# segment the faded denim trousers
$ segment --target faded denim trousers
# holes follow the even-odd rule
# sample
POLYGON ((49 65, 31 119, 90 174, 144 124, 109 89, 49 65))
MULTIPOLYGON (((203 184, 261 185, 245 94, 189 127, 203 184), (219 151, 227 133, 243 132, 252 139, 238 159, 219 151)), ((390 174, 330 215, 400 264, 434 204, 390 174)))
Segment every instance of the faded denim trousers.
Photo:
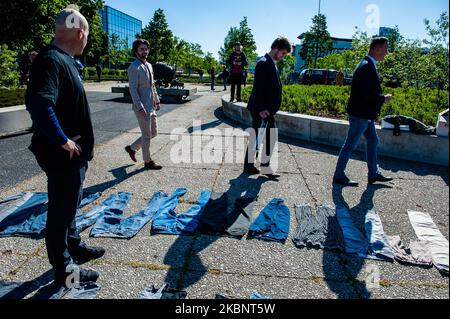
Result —
MULTIPOLYGON (((130 239, 136 235, 154 216, 160 207, 167 198, 168 197, 167 193, 160 192, 156 192, 149 201, 146 208, 134 215, 127 218, 123 218, 123 206, 118 209, 107 209, 101 217, 97 221, 90 233, 90 237, 108 237, 115 238, 130 239)), ((127 201, 131 197, 131 193, 126 193, 127 201)))
POLYGON ((377 154, 377 149, 379 142, 375 126, 375 121, 373 120, 364 119, 350 116, 349 120, 350 124, 348 132, 347 138, 341 150, 334 175, 335 178, 345 178, 345 171, 352 152, 357 148, 361 136, 364 135, 366 139, 366 158, 368 166, 369 178, 375 178, 379 172, 377 154))
POLYGON ((288 237, 290 224, 290 210, 285 204, 283 199, 273 199, 261 212, 249 229, 248 238, 256 238, 264 240, 284 243, 288 237))
POLYGON ((186 194, 187 190, 188 189, 182 188, 176 190, 172 196, 164 202, 154 219, 151 230, 153 234, 166 234, 170 235, 193 234, 197 229, 206 206, 211 197, 212 193, 209 191, 203 191, 198 198, 193 206, 187 211, 181 214, 177 215, 175 210, 180 198, 186 194))

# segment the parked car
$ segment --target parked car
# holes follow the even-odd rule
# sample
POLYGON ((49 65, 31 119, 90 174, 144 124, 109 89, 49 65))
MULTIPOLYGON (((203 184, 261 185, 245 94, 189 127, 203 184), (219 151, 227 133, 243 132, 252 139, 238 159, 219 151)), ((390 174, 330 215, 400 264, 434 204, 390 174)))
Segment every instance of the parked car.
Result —
POLYGON ((315 84, 336 85, 336 76, 338 72, 336 70, 320 69, 305 69, 300 73, 299 80, 299 84, 310 85, 315 84))

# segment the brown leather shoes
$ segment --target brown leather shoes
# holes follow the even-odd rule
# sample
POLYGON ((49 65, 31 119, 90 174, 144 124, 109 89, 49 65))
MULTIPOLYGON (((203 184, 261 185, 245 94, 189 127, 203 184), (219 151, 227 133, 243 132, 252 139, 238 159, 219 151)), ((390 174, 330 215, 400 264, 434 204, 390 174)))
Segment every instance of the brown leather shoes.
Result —
POLYGON ((146 163, 145 162, 144 168, 147 170, 161 170, 162 168, 163 167, 157 164, 153 161, 150 162, 146 163))
POLYGON ((137 162, 136 155, 135 157, 136 151, 131 150, 131 146, 127 146, 126 145, 125 150, 129 155, 130 157, 133 162, 137 162))

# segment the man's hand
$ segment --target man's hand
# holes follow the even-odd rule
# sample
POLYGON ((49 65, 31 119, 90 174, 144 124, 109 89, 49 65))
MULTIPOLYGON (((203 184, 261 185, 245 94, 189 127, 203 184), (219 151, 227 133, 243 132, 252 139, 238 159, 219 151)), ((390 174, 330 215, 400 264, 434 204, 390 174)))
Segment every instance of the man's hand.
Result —
POLYGON ((385 95, 385 103, 390 103, 393 97, 392 94, 389 94, 385 95))
POLYGON ((148 112, 144 109, 146 108, 143 108, 139 110, 139 113, 142 115, 147 116, 148 114, 148 112))
POLYGON ((270 112, 269 114, 268 110, 265 110, 259 113, 259 114, 262 119, 265 119, 270 116, 270 112))
POLYGON ((156 111, 160 111, 161 105, 160 107, 160 102, 156 102, 158 103, 155 103, 155 109, 156 111))
POLYGON ((75 153, 79 157, 82 151, 80 145, 77 144, 73 141, 69 139, 66 144, 63 145, 62 148, 70 153, 70 159, 72 159, 75 153))

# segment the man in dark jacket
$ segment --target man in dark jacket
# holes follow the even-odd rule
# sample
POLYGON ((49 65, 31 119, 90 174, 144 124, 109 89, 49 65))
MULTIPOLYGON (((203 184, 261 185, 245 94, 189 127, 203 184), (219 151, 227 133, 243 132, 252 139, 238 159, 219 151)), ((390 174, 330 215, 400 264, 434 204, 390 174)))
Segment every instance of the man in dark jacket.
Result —
POLYGON ((80 268, 79 264, 102 256, 105 252, 104 248, 86 247, 76 230, 75 217, 82 195, 83 183, 89 160, 93 159, 94 135, 89 106, 85 91, 75 64, 74 55, 81 55, 86 45, 89 32, 89 26, 86 20, 79 12, 72 9, 65 9, 56 17, 55 40, 51 45, 42 49, 31 67, 30 80, 26 95, 26 105, 33 122, 33 135, 30 149, 34 154, 39 165, 47 175, 48 183, 48 209, 45 236, 48 258, 54 270, 55 282, 65 287, 82 282, 95 282, 99 276, 97 272, 80 268))
POLYGON ((375 122, 380 112, 382 105, 391 101, 392 95, 383 95, 382 92, 376 65, 378 61, 382 61, 388 53, 389 42, 387 38, 381 37, 372 39, 369 53, 359 64, 354 72, 353 79, 348 107, 349 120, 350 124, 347 139, 340 153, 336 169, 332 183, 348 186, 358 186, 358 183, 349 179, 345 174, 346 167, 352 152, 357 146, 362 135, 366 137, 367 149, 368 179, 369 184, 391 181, 393 178, 385 177, 380 173, 377 162, 377 147, 379 142, 375 126, 375 122))
POLYGON ((246 56, 241 45, 238 41, 235 45, 234 52, 230 56, 228 62, 230 66, 230 73, 229 82, 231 85, 231 96, 230 101, 234 101, 235 94, 237 98, 237 102, 241 102, 241 90, 243 78, 243 73, 244 69, 248 64, 246 56))
MULTIPOLYGON (((255 69, 255 73, 253 89, 248 104, 248 108, 252 116, 252 125, 255 138, 263 122, 267 124, 265 131, 266 141, 264 145, 266 152, 264 153, 265 159, 261 163, 261 172, 271 178, 275 178, 280 177, 270 169, 270 159, 276 142, 276 138, 275 114, 279 111, 282 100, 282 85, 276 63, 284 59, 287 54, 291 52, 292 47, 287 38, 279 37, 272 44, 271 51, 258 61, 255 69)), ((244 172, 251 174, 259 174, 260 172, 254 165, 255 161, 254 157, 256 152, 256 144, 251 137, 245 158, 244 172)))

